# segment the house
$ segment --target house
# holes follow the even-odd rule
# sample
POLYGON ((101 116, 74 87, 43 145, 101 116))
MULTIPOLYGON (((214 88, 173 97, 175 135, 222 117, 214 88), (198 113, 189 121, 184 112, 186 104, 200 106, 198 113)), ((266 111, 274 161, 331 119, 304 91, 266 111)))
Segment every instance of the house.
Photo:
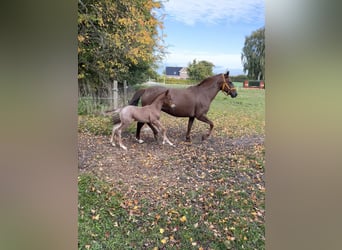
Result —
POLYGON ((166 67, 165 74, 166 72, 166 77, 180 79, 187 79, 188 77, 187 68, 185 67, 166 67))

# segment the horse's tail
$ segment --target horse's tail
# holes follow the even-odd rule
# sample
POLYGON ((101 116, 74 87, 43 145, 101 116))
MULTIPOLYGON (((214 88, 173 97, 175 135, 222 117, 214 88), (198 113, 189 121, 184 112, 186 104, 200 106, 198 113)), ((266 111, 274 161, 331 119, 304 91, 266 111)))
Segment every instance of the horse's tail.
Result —
POLYGON ((129 102, 128 104, 131 105, 138 106, 139 101, 141 96, 144 94, 145 90, 146 89, 141 89, 137 91, 136 91, 132 98, 129 102))

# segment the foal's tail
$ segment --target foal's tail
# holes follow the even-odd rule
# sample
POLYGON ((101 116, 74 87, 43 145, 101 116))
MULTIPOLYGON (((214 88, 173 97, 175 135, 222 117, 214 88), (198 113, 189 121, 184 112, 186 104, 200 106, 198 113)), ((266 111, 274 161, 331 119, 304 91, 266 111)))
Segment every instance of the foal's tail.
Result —
POLYGON ((120 112, 122 108, 116 108, 118 109, 103 111, 102 114, 104 116, 112 116, 112 120, 113 124, 116 124, 121 122, 120 117, 120 112))
POLYGON ((138 106, 139 101, 141 96, 144 94, 145 90, 146 89, 141 89, 136 92, 135 93, 132 98, 129 102, 128 104, 131 105, 138 106))

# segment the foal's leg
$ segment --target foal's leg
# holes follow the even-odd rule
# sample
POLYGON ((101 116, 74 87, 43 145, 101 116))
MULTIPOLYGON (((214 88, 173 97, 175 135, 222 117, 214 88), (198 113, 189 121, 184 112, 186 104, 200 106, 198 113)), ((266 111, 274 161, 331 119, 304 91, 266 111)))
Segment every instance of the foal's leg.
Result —
POLYGON ((209 130, 207 134, 202 135, 202 140, 203 140, 207 139, 210 135, 214 126, 213 122, 207 118, 207 117, 204 113, 202 116, 198 117, 197 118, 197 119, 210 125, 210 126, 209 130))
POLYGON ((127 127, 130 123, 127 124, 121 123, 119 127, 117 128, 115 132, 118 137, 118 139, 119 145, 122 149, 127 150, 127 147, 123 145, 121 135, 121 131, 127 127))
POLYGON ((117 129, 117 128, 121 126, 121 123, 117 124, 116 124, 113 126, 111 139, 110 140, 110 144, 111 142, 112 146, 115 146, 115 143, 114 136, 117 129))
POLYGON ((186 141, 189 142, 191 141, 190 136, 191 129, 194 121, 194 117, 189 117, 188 124, 188 126, 186 136, 186 141))
POLYGON ((169 145, 174 146, 171 142, 167 137, 166 134, 166 130, 162 125, 159 120, 157 120, 153 122, 153 126, 154 125, 162 132, 163 136, 163 140, 162 144, 165 144, 166 141, 169 145))

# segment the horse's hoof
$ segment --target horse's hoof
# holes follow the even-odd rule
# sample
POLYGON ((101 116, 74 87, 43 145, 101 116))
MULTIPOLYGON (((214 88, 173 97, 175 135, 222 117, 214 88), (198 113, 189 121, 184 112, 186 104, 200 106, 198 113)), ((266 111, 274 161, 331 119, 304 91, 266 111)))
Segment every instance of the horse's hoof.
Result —
POLYGON ((145 142, 141 139, 139 139, 135 138, 136 141, 140 144, 144 143, 145 142))
POLYGON ((115 143, 111 143, 111 144, 114 148, 116 146, 115 143))
POLYGON ((206 140, 208 137, 208 135, 203 135, 202 137, 202 141, 206 140))
POLYGON ((191 142, 191 139, 190 138, 186 138, 185 142, 191 142))
POLYGON ((126 147, 122 145, 119 146, 126 151, 127 151, 127 147, 126 147))

